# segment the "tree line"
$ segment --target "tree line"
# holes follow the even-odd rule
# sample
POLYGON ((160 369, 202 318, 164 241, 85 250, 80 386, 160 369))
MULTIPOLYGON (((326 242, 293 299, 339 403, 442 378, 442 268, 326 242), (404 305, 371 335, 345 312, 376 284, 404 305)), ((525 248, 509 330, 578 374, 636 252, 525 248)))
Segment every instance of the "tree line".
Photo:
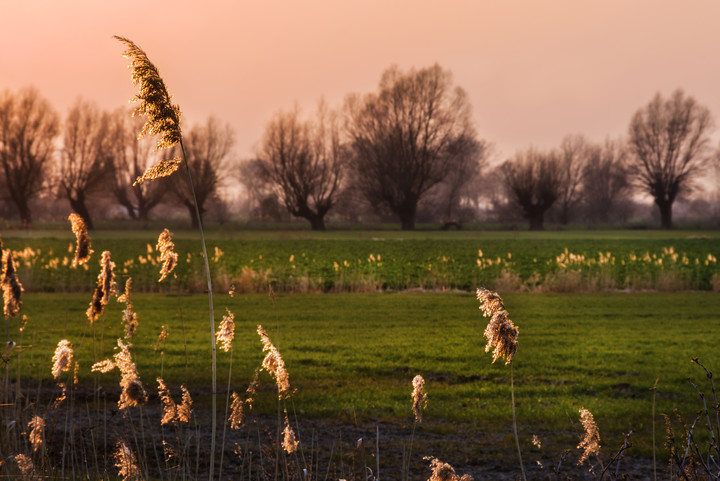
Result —
MULTIPOLYGON (((594 144, 578 134, 567 136, 556 149, 523 148, 500 163, 491 163, 492 143, 480 138, 473 124, 468 96, 462 88, 453 84, 451 72, 437 65, 404 71, 392 66, 383 73, 376 92, 348 95, 342 105, 332 109, 322 100, 314 113, 305 116, 298 107, 279 111, 268 121, 253 158, 240 160, 233 155, 234 133, 230 126, 210 116, 205 123, 192 125, 184 135, 185 154, 194 178, 198 207, 202 216, 211 205, 222 206, 218 187, 232 178, 243 186, 248 201, 247 213, 255 217, 282 219, 286 214, 307 220, 314 230, 325 230, 327 215, 341 215, 349 221, 357 221, 368 215, 399 221, 402 230, 414 230, 418 218, 430 218, 452 227, 476 218, 481 209, 501 220, 523 217, 532 229, 542 229, 549 211, 560 224, 580 220, 603 223, 628 217, 634 194, 647 194, 653 198, 663 228, 673 228, 673 202, 691 192, 719 154, 709 145, 713 120, 709 110, 679 89, 667 99, 658 94, 631 117, 627 137, 594 144)), ((195 223, 193 199, 182 177, 174 176, 150 183, 133 183, 161 155, 175 156, 178 152, 154 152, 151 140, 135 138, 142 121, 128 116, 128 110, 102 111, 93 103, 78 98, 61 123, 59 115, 35 88, 0 93, 0 197, 7 211, 14 211, 26 227, 33 223, 32 203, 43 195, 64 200, 93 228, 92 212, 99 199, 132 220, 148 221, 151 211, 163 203, 185 207, 195 223)))

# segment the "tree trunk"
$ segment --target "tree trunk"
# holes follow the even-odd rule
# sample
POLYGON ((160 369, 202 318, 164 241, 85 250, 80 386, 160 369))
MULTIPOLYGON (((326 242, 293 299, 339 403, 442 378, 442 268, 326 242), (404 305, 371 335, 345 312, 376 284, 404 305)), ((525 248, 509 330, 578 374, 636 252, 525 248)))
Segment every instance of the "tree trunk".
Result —
POLYGON ((544 230, 544 211, 540 210, 532 212, 528 215, 529 225, 529 230, 534 231, 544 230))
POLYGON ((92 220, 88 209, 84 201, 84 196, 79 196, 76 198, 69 197, 68 199, 72 209, 82 218, 86 225, 88 230, 94 230, 94 225, 92 220))
POLYGON ((395 210, 396 214, 399 216, 401 223, 401 229, 404 231, 414 230, 416 218, 417 202, 407 201, 402 205, 398 206, 395 210))
POLYGON ((325 231, 326 229, 324 221, 324 216, 318 215, 316 215, 307 219, 311 222, 311 227, 313 231, 325 231))
POLYGON ((657 204, 660 212, 661 221, 661 225, 662 229, 669 230, 673 229, 672 216, 672 202, 664 200, 658 200, 656 199, 655 203, 657 204))
MULTIPOLYGON (((195 210, 195 205, 191 202, 189 203, 184 203, 189 212, 192 224, 192 229, 199 229, 199 222, 195 210)), ((202 218, 205 211, 198 206, 198 210, 202 218)))

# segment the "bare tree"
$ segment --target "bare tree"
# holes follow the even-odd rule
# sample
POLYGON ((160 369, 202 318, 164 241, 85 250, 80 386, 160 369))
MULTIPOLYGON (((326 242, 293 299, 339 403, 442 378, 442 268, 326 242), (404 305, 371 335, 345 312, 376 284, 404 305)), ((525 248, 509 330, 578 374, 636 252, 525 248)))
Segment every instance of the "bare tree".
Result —
POLYGON ((582 181, 583 179, 583 170, 586 163, 589 150, 589 144, 582 135, 569 135, 564 138, 561 144, 558 154, 560 185, 559 196, 556 203, 559 208, 559 219, 560 223, 565 225, 569 223, 575 213, 580 202, 582 181))
POLYGON ((360 97, 356 95, 349 97, 346 103, 348 118, 347 130, 353 152, 353 181, 356 187, 373 206, 388 209, 400 219, 402 230, 414 230, 418 203, 429 190, 447 178, 469 155, 467 147, 475 148, 476 134, 471 122, 470 107, 465 91, 458 87, 452 88, 452 75, 437 64, 431 67, 403 72, 394 66, 383 73, 379 86, 379 92, 360 97))
MULTIPOLYGON (((211 117, 202 125, 195 125, 183 138, 186 160, 192 176, 195 195, 198 210, 201 216, 206 212, 206 203, 216 194, 220 181, 220 173, 227 169, 227 161, 234 142, 234 133, 229 125, 222 125, 215 117, 211 117)), ((199 228, 192 192, 189 183, 181 176, 170 176, 173 193, 188 210, 192 221, 193 228, 199 228)))
POLYGON ((588 158, 583 170, 583 177, 582 198, 584 205, 585 217, 592 222, 606 222, 627 217, 630 202, 631 186, 627 173, 628 147, 623 142, 607 140, 604 145, 594 145, 589 148, 588 158))
POLYGON ((560 195, 563 178, 561 173, 559 157, 557 151, 542 152, 531 148, 525 151, 519 151, 514 157, 503 164, 502 169, 509 198, 521 209, 525 218, 529 221, 530 230, 542 230, 544 226, 544 217, 547 210, 551 208, 560 195))
POLYGON ((79 99, 70 110, 65 121, 62 147, 59 165, 59 176, 58 180, 61 196, 67 198, 72 209, 82 217, 89 229, 93 229, 94 225, 87 204, 88 199, 92 194, 103 191, 111 174, 112 160, 110 141, 110 119, 108 114, 99 110, 95 104, 79 99))
POLYGON ((258 156, 258 160, 264 177, 277 187, 279 196, 292 216, 306 218, 310 223, 313 230, 325 230, 325 216, 335 203, 342 176, 343 168, 347 158, 347 148, 341 145, 339 123, 337 113, 328 110, 325 104, 321 102, 313 119, 302 120, 298 108, 288 112, 280 112, 268 123, 258 156))
POLYGON ((694 98, 686 96, 682 90, 678 89, 665 101, 658 92, 649 104, 637 111, 632 118, 629 129, 629 143, 633 156, 630 173, 640 189, 651 195, 659 209, 662 228, 669 229, 673 228, 672 217, 672 209, 673 203, 679 195, 692 189, 692 181, 703 173, 710 159, 708 154, 709 132, 713 123, 710 112, 707 108, 697 103, 694 98))
POLYGON ((445 229, 453 225, 459 226, 476 214, 479 203, 480 195, 483 189, 479 180, 482 170, 488 165, 488 153, 490 148, 484 140, 467 139, 467 144, 457 143, 461 153, 455 168, 449 172, 445 179, 430 190, 420 204, 424 211, 432 211, 433 218, 441 220, 445 229))
POLYGON ((25 88, 16 95, 7 90, 0 95, 0 173, 3 177, 6 196, 17 208, 24 226, 31 226, 32 220, 30 204, 44 188, 50 160, 56 151, 54 141, 59 131, 59 116, 48 101, 41 97, 36 88, 25 88))
POLYGON ((159 178, 152 182, 144 182, 133 185, 136 179, 142 175, 150 166, 155 164, 160 160, 160 156, 169 156, 168 152, 154 151, 155 140, 150 138, 137 139, 137 133, 141 130, 144 120, 140 117, 132 117, 126 109, 120 109, 112 114, 112 177, 111 190, 117 202, 124 207, 132 220, 148 221, 151 210, 161 203, 169 191, 169 179, 165 177, 159 178))

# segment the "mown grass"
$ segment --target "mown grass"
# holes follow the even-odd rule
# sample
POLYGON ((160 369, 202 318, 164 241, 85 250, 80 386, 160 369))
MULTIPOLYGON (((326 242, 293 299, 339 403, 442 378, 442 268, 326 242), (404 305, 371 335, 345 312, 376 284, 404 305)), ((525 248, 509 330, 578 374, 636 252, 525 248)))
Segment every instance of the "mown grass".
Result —
MULTIPOLYGON (((292 402, 299 416, 401 423, 411 423, 410 382, 417 373, 424 376, 429 397, 425 429, 448 433, 471 430, 493 436, 510 433, 509 368, 499 362, 493 365, 484 349, 483 331, 486 324, 471 294, 400 293, 396 294, 280 295, 273 300, 266 295, 221 296, 215 301, 218 313, 227 307, 236 315, 236 335, 233 350, 232 390, 244 391, 264 356, 255 328, 262 323, 282 353, 296 392, 292 402)), ((520 330, 519 349, 514 361, 520 435, 527 441, 535 433, 560 449, 574 448, 580 428, 576 417, 580 406, 591 410, 608 445, 620 444, 623 432, 634 430, 634 450, 648 456, 651 449, 651 388, 658 377, 658 412, 672 413, 675 408, 689 416, 700 408, 698 397, 686 379, 690 376, 703 385, 704 373, 689 360, 698 356, 712 370, 720 372, 716 341, 720 338, 720 296, 711 293, 643 294, 504 294, 509 314, 520 330)), ((171 385, 187 384, 201 407, 209 389, 210 370, 205 296, 135 295, 133 299, 140 323, 134 342, 134 356, 141 379, 155 390, 155 378, 160 375, 161 355, 153 349, 163 324, 170 328, 163 360, 164 379, 171 385)), ((84 313, 90 298, 84 294, 26 294, 23 311, 29 318, 20 342, 24 346, 10 366, 21 371, 21 379, 49 379, 52 354, 60 338, 71 340, 80 364, 80 383, 92 386, 93 336, 84 313)), ((99 359, 111 356, 115 339, 121 336, 121 304, 112 303, 96 327, 96 339, 104 339, 99 359)), ((276 408, 276 393, 272 380, 263 373, 257 412, 271 414, 276 408)), ((218 353, 219 381, 224 388, 230 354, 218 353)), ((117 382, 117 374, 100 375, 101 383, 111 391, 117 382)))

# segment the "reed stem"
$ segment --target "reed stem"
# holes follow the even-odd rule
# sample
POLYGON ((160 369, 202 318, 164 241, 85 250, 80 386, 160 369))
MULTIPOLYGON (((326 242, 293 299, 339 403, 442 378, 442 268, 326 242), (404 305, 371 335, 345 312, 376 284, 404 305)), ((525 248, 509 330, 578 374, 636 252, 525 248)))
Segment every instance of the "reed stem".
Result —
POLYGON ((516 411, 515 406, 514 385, 513 364, 511 360, 510 364, 511 374, 511 403, 512 409, 513 427, 513 431, 514 435, 518 454, 522 477, 523 481, 527 481, 524 468, 517 429, 516 411))
POLYGON ((209 466, 209 480, 212 481, 214 477, 214 468, 216 437, 217 423, 217 415, 216 411, 217 401, 216 349, 215 340, 214 314, 211 276, 202 220, 198 205, 191 173, 184 147, 182 140, 179 142, 183 155, 183 162, 185 166, 191 191, 200 234, 208 288, 209 311, 210 323, 210 338, 212 357, 212 375, 211 440, 209 466))

